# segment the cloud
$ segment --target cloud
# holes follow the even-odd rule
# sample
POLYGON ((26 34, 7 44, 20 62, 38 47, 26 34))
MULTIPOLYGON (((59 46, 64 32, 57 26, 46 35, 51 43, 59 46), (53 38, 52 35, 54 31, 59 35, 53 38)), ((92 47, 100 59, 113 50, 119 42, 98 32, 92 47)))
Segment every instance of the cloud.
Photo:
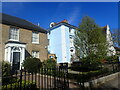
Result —
POLYGON ((63 3, 59 3, 59 4, 56 8, 56 9, 53 14, 51 18, 51 21, 54 20, 53 23, 55 21, 59 22, 60 19, 61 21, 61 19, 64 20, 62 19, 67 19, 69 23, 73 23, 75 21, 77 21, 75 20, 79 17, 77 16, 80 16, 80 6, 72 6, 72 4, 70 3, 61 2, 63 3), (56 21, 56 19, 57 19, 57 20, 56 21), (59 19, 59 20, 58 20, 58 19, 59 19))
POLYGON ((71 13, 68 18, 68 22, 71 23, 73 23, 80 14, 80 7, 75 7, 71 13))

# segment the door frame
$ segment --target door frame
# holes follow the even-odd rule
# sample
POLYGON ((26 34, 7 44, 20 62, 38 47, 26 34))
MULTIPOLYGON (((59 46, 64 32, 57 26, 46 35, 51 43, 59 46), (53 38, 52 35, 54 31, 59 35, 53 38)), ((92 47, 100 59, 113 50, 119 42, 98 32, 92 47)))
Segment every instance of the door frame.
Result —
MULTIPOLYGON (((19 56, 20 60, 19 64, 21 63, 21 48, 19 47, 13 47, 12 50, 12 58, 11 63, 12 61, 11 65, 13 70, 13 56, 15 52, 16 52, 20 53, 20 58, 19 56), (17 48, 17 49, 16 50, 16 48, 17 48)), ((20 65, 19 66, 19 71, 20 69, 20 65)))

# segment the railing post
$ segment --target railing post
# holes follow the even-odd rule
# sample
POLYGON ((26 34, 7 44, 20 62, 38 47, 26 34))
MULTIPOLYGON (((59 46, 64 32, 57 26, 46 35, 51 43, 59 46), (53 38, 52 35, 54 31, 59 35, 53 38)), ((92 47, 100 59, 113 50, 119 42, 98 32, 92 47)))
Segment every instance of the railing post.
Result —
POLYGON ((68 63, 66 69, 67 73, 66 71, 67 75, 67 86, 69 89, 69 79, 68 75, 69 77, 68 70, 68 63))
POLYGON ((41 82, 40 77, 40 69, 41 69, 40 67, 38 74, 38 86, 40 89, 40 80, 41 82))
POLYGON ((54 67, 54 89, 56 89, 56 67, 54 67))
POLYGON ((118 71, 120 71, 120 57, 119 55, 118 66, 118 71))
POLYGON ((25 72, 24 77, 25 83, 24 88, 25 90, 26 86, 26 70, 24 68, 24 74, 25 72))
POLYGON ((11 80, 10 79, 11 85, 11 90, 12 88, 12 80, 13 76, 12 78, 13 73, 12 70, 10 74, 11 80))
POLYGON ((22 68, 20 71, 20 90, 22 89, 22 68))

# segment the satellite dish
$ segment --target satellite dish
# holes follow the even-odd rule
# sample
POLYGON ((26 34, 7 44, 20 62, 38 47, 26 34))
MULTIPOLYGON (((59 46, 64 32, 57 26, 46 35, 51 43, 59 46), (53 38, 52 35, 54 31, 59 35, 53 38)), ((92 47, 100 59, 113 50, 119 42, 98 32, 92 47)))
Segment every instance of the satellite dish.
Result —
POLYGON ((50 22, 50 27, 52 27, 56 24, 53 22, 51 24, 50 22))

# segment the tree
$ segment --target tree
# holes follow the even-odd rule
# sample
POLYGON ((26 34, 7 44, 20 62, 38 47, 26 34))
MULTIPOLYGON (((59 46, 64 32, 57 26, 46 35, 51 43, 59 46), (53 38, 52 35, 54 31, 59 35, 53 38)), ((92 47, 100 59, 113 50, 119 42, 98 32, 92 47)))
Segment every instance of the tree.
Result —
POLYGON ((89 62, 86 64, 92 65, 96 63, 97 62, 95 61, 100 62, 101 59, 105 57, 107 52, 105 51, 107 51, 106 40, 105 36, 102 32, 102 28, 99 27, 95 22, 95 21, 88 16, 84 16, 86 17, 83 17, 82 21, 79 26, 79 27, 76 31, 75 33, 74 42, 76 52, 76 56, 80 59, 78 60, 82 59, 81 60, 83 59, 85 64, 85 62, 89 62))
POLYGON ((33 72, 37 73, 39 70, 41 66, 42 68, 42 61, 41 63, 40 59, 31 57, 26 58, 23 62, 23 64, 22 64, 25 69, 29 71, 27 72, 33 72))

